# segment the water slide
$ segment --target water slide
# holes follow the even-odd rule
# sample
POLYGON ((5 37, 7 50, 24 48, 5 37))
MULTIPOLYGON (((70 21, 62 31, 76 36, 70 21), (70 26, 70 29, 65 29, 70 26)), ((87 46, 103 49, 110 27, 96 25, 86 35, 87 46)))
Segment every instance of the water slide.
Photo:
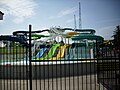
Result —
POLYGON ((65 57, 66 60, 71 59, 73 59, 75 55, 75 49, 76 47, 74 43, 71 45, 69 45, 71 46, 67 48, 67 53, 65 57))
POLYGON ((74 31, 70 32, 67 32, 66 34, 66 38, 70 38, 74 35, 79 34, 78 32, 72 32, 74 31))
POLYGON ((38 53, 36 54, 35 58, 39 58, 44 54, 46 50, 50 48, 50 45, 40 45, 40 49, 38 53))
POLYGON ((51 58, 54 54, 56 50, 60 45, 61 44, 53 44, 48 53, 48 55, 47 53, 44 57, 44 55, 40 58, 35 59, 37 60, 43 60, 51 58))
POLYGON ((48 60, 58 60, 60 58, 64 57, 65 52, 66 48, 70 45, 68 44, 64 44, 66 45, 60 46, 60 48, 56 57, 53 57, 48 60))
POLYGON ((21 37, 11 36, 0 36, 0 41, 5 40, 11 41, 15 41, 20 43, 26 46, 29 46, 25 38, 21 37))
POLYGON ((41 48, 37 54, 36 54, 35 58, 40 58, 44 53, 47 49, 48 48, 41 48))
MULTIPOLYGON (((21 35, 25 35, 29 34, 29 31, 15 31, 14 30, 13 35, 18 35, 16 36, 21 35)), ((31 31, 32 35, 34 33, 39 33, 47 31, 50 31, 47 29, 45 30, 43 30, 31 31)))

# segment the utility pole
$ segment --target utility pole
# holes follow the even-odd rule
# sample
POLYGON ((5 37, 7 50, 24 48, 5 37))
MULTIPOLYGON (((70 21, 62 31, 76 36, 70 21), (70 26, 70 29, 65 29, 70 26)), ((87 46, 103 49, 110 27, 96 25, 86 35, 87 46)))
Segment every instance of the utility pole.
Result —
POLYGON ((81 3, 79 1, 79 29, 82 29, 81 17, 81 3))
POLYGON ((74 31, 77 27, 76 26, 76 16, 74 14, 74 31))

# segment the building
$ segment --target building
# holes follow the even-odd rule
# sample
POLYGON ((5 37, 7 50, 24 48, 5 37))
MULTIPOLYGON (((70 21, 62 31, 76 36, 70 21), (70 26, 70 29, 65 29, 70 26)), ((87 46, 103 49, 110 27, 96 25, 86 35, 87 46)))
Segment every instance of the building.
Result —
POLYGON ((0 20, 3 20, 3 17, 4 13, 0 11, 0 20))

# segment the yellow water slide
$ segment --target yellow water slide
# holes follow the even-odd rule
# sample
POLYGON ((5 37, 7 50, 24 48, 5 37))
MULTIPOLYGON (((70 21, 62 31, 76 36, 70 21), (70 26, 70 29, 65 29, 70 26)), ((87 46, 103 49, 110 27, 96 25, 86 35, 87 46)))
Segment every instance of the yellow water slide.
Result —
POLYGON ((59 50, 57 56, 55 57, 50 58, 50 60, 58 60, 60 58, 64 57, 65 52, 66 48, 70 45, 69 44, 65 44, 65 45, 59 47, 59 50))
POLYGON ((71 32, 67 32, 66 37, 67 38, 69 38, 73 36, 73 35, 80 34, 77 32, 73 31, 71 32))

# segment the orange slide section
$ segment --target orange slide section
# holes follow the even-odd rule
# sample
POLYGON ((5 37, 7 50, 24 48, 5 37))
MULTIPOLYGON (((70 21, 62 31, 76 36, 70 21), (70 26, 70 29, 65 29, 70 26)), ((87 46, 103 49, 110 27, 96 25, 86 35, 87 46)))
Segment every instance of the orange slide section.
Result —
POLYGON ((49 60, 58 60, 60 58, 64 57, 65 51, 65 50, 69 45, 70 44, 66 44, 62 46, 60 46, 60 48, 56 57, 53 57, 49 60))

